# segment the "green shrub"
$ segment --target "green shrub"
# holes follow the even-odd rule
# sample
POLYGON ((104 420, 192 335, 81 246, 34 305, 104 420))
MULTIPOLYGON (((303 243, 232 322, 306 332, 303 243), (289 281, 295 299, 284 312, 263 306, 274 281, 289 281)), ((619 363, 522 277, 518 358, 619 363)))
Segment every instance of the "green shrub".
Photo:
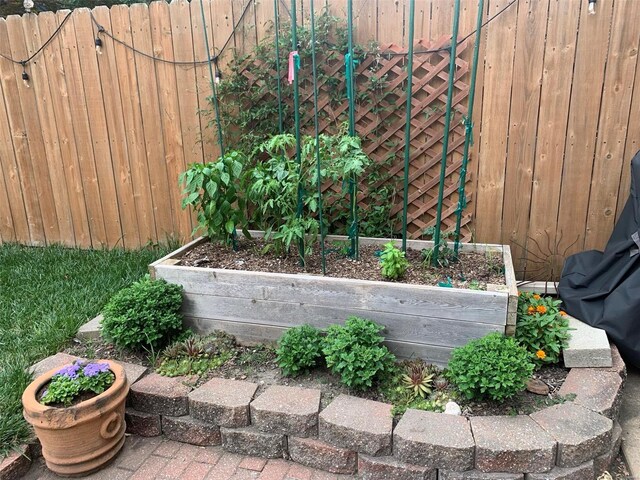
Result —
POLYGON ((318 359, 322 356, 322 336, 320 331, 309 325, 300 325, 287 330, 279 340, 276 352, 278 365, 286 376, 295 376, 306 371, 317 364, 318 359))
POLYGON ((182 330, 182 317, 179 311, 182 303, 182 286, 168 283, 163 280, 151 280, 147 275, 146 277, 121 290, 112 297, 103 309, 102 334, 117 345, 121 347, 139 350, 163 346, 176 334, 182 330))
POLYGON ((382 343, 384 339, 379 333, 385 328, 369 320, 351 316, 346 321, 344 326, 338 325, 333 325, 328 328, 324 344, 323 351, 327 365, 332 372, 341 376, 341 380, 345 385, 357 389, 365 389, 371 387, 375 378, 393 368, 394 357, 382 343))
POLYGON ((561 302, 550 297, 545 297, 535 294, 522 292, 519 296, 516 331, 516 338, 529 352, 536 365, 559 363, 561 350, 567 347, 569 338, 569 324, 564 312, 559 309, 561 302))
POLYGON ((389 279, 396 280, 402 277, 405 273, 409 265, 408 261, 405 257, 405 253, 396 247, 393 242, 389 242, 384 245, 384 249, 380 255, 382 276, 389 279))
POLYGON ((527 350, 518 343, 514 338, 495 332, 476 340, 472 340, 464 346, 453 350, 448 366, 448 377, 466 397, 470 399, 484 397, 500 401, 511 397, 524 389, 535 367, 527 350))

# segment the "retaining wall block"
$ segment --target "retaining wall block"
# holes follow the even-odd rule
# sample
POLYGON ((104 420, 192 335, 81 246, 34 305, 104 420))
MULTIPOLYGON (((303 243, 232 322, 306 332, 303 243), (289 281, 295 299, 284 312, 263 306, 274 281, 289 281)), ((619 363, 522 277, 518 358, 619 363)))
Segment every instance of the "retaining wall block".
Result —
POLYGON ((244 427, 250 425, 250 416, 249 405, 259 385, 249 382, 214 378, 189 394, 189 404, 191 415, 195 419, 215 425, 232 428, 244 427))
POLYGON ((487 472, 482 472, 478 470, 473 470, 462 472, 457 472, 445 470, 438 470, 438 480, 524 480, 524 474, 520 473, 487 472))
POLYGON ((132 408, 141 412, 145 412, 159 415, 178 416, 187 415, 189 412, 188 395, 192 388, 185 385, 175 378, 166 377, 155 373, 150 373, 132 385, 130 391, 130 404, 132 408))
POLYGON ((378 480, 382 479, 389 480, 437 480, 437 470, 421 466, 408 464, 389 456, 383 457, 373 457, 361 454, 358 457, 358 478, 365 480, 378 480))
POLYGON ((594 459, 594 472, 596 477, 600 476, 603 473, 608 470, 613 461, 620 452, 622 441, 622 427, 616 420, 613 426, 613 430, 610 443, 610 446, 606 453, 595 458, 594 459))
POLYGON ((623 381, 619 374, 615 372, 592 368, 573 368, 567 376, 559 392, 560 395, 564 396, 575 393, 576 397, 574 401, 596 412, 612 419, 617 419, 621 400, 621 396, 623 381))
POLYGON ((301 437, 307 437, 317 435, 318 415, 320 408, 320 400, 321 394, 320 390, 283 386, 271 386, 255 400, 250 404, 251 418, 251 424, 260 430, 270 433, 279 433, 301 437))
POLYGON ((375 456, 381 456, 390 455, 392 450, 392 432, 393 424, 391 412, 392 406, 384 403, 364 399, 347 395, 340 395, 326 408, 319 414, 319 439, 339 447, 375 456))
POLYGON ((525 476, 525 480, 591 480, 594 476, 594 471, 593 460, 576 467, 566 468, 556 467, 549 472, 545 473, 527 474, 525 476))
POLYGON ((231 428, 221 427, 222 441, 222 445, 224 449, 230 452, 245 455, 255 456, 272 459, 275 458, 283 458, 287 452, 287 447, 286 436, 279 434, 274 434, 261 432, 253 427, 235 428, 231 428))
POLYGON ((337 474, 351 474, 355 473, 357 466, 357 454, 353 451, 336 447, 316 439, 310 438, 303 438, 288 436, 288 452, 291 460, 309 467, 318 469, 337 474))
POLYGON ((168 439, 193 445, 202 446, 207 446, 220 445, 222 440, 219 426, 212 425, 195 419, 190 416, 174 417, 162 416, 162 429, 163 433, 168 439))
POLYGON ((529 416, 558 442, 558 447, 556 464, 560 467, 576 467, 596 457, 605 453, 610 449, 613 421, 578 404, 568 402, 548 407, 529 416))
POLYGON ((17 480, 23 478, 29 470, 31 466, 31 455, 29 451, 30 450, 28 445, 23 445, 17 448, 17 451, 12 451, 6 458, 0 458, 0 480, 17 480))
POLYGON ((151 413, 141 412, 131 408, 126 408, 125 413, 126 429, 126 433, 137 435, 144 437, 154 437, 162 434, 161 420, 161 416, 156 414, 151 413))
POLYGON ((467 417, 409 409, 403 416, 394 430, 393 441, 393 451, 395 456, 404 462, 431 468, 445 468, 449 470, 460 471, 471 470, 474 466, 474 460, 475 444, 467 417))
POLYGON ((511 416, 496 416, 474 417, 470 419, 472 430, 476 445, 475 469, 485 472, 495 472, 518 473, 524 472, 541 473, 550 471, 555 465, 557 444, 552 437, 527 415, 511 416))

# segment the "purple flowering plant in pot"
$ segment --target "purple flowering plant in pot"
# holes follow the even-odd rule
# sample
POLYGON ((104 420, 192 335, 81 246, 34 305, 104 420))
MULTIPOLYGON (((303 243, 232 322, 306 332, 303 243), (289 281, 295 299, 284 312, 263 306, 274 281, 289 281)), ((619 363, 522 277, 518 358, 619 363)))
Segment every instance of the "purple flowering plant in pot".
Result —
POLYGON ((62 476, 72 476, 85 475, 99 469, 113 459, 123 446, 125 429, 124 410, 129 387, 124 370, 119 364, 108 360, 93 361, 78 361, 60 368, 54 369, 38 377, 27 387, 22 397, 25 419, 33 426, 42 446, 42 452, 49 469, 62 476))

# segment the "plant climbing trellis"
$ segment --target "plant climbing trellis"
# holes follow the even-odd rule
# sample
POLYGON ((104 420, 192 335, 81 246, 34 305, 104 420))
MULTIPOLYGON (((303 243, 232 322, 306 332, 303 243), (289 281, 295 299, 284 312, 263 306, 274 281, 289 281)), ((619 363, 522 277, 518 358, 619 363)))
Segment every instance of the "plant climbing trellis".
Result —
MULTIPOLYGON (((415 1, 410 0, 409 51, 405 52, 397 45, 385 45, 356 59, 353 41, 353 6, 351 0, 347 4, 347 46, 343 59, 334 55, 325 57, 322 81, 318 79, 317 65, 318 45, 315 34, 314 4, 311 0, 311 37, 312 77, 301 82, 296 2, 292 0, 290 11, 290 47, 288 68, 283 68, 281 55, 279 2, 274 0, 275 61, 249 57, 234 68, 249 89, 261 91, 262 95, 252 99, 254 105, 270 104, 277 95, 278 113, 278 133, 283 134, 283 110, 282 85, 287 81, 293 85, 293 98, 285 101, 294 118, 293 129, 296 140, 296 160, 299 165, 303 131, 318 138, 321 133, 334 134, 345 118, 349 136, 361 138, 364 151, 378 166, 388 170, 382 180, 362 187, 355 175, 345 179, 351 206, 346 230, 350 240, 350 255, 358 257, 358 206, 366 208, 369 193, 381 187, 384 182, 402 177, 402 204, 391 206, 390 215, 402 213, 400 229, 404 250, 408 236, 419 237, 430 227, 434 235, 434 261, 437 261, 441 231, 454 231, 457 252, 458 241, 468 239, 460 231, 471 219, 461 214, 466 204, 465 186, 471 179, 466 175, 472 123, 470 112, 472 99, 465 105, 475 81, 483 4, 480 0, 470 86, 461 79, 469 73, 469 64, 458 56, 469 46, 468 37, 457 41, 460 0, 455 2, 452 36, 429 42, 421 40, 414 46, 414 23, 415 1), (360 94, 372 85, 379 84, 377 95, 364 102, 356 102, 360 94), (346 92, 346 100, 336 102, 335 91, 346 92), (268 88, 274 78, 278 89, 268 88)), ((216 82, 211 74, 215 120, 221 151, 224 152, 217 86, 219 73, 216 57, 216 82)), ((319 202, 327 191, 335 193, 346 185, 318 184, 319 202)), ((303 191, 298 187, 298 217, 303 216, 303 191)), ((319 173, 321 160, 319 149, 316 153, 319 173)), ((302 259, 302 238, 299 247, 302 259)))

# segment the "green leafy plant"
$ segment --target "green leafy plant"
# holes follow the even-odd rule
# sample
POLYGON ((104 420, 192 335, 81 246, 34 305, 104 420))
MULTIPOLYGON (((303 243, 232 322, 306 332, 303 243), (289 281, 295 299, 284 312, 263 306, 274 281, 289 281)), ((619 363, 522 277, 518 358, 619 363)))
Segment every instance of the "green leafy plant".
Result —
POLYGON ((138 350, 148 348, 156 348, 164 345, 182 330, 182 318, 180 311, 183 299, 182 294, 182 286, 168 283, 164 280, 153 280, 147 275, 141 280, 121 290, 110 299, 103 309, 102 335, 111 340, 118 346, 138 350))
POLYGON ((432 392, 433 381, 436 371, 433 365, 428 364, 421 359, 417 359, 405 363, 403 366, 402 382, 405 388, 413 392, 414 396, 419 396, 424 398, 432 392))
POLYGON ((245 199, 242 193, 243 189, 241 185, 243 169, 246 161, 244 155, 237 151, 231 151, 221 157, 217 161, 204 164, 195 163, 190 165, 188 170, 180 175, 180 181, 184 186, 184 197, 182 203, 182 209, 191 206, 197 212, 198 224, 197 229, 203 229, 212 240, 222 240, 229 245, 235 237, 236 228, 242 228, 245 235, 249 236, 246 226, 245 209, 245 199))
POLYGON ((559 309, 562 302, 551 297, 544 297, 537 294, 526 292, 519 293, 516 329, 516 338, 529 352, 536 365, 559 363, 562 349, 566 348, 570 337, 568 320, 565 313, 559 309))
POLYGON ((529 352, 512 337, 508 337, 496 332, 471 341, 464 346, 454 349, 448 364, 447 376, 468 399, 487 397, 493 400, 502 401, 523 390, 535 367, 529 352))
POLYGON ((371 388, 376 378, 392 369, 395 358, 382 343, 384 339, 380 334, 384 327, 366 319, 355 317, 351 317, 346 320, 345 325, 332 325, 328 328, 323 347, 323 351, 328 368, 335 374, 340 375, 342 383, 355 389, 362 389, 371 388))
MULTIPOLYGON (((448 232, 440 231, 438 258, 435 266, 444 268, 456 261, 454 250, 449 247, 448 239, 454 235, 454 232, 448 232)), ((434 259, 435 243, 433 248, 422 249, 423 266, 430 267, 434 265, 434 259)), ((423 234, 429 238, 429 237, 435 242, 436 227, 431 226, 424 230, 423 234)))
POLYGON ((405 257, 405 253, 401 250, 394 246, 394 242, 389 242, 384 245, 384 249, 380 255, 381 267, 381 273, 383 277, 393 280, 396 280, 404 276, 409 265, 408 261, 405 257))
POLYGON ((194 335, 184 339, 176 341, 163 350, 157 363, 157 373, 170 377, 189 375, 202 375, 211 370, 217 369, 233 357, 233 349, 235 345, 234 338, 224 332, 219 331, 207 336, 194 335))
POLYGON ((323 338, 321 332, 317 329, 309 325, 302 325, 288 329, 279 340, 276 352, 278 365, 282 369, 284 376, 296 376, 308 370, 317 365, 318 360, 322 358, 322 346, 323 338))
POLYGON ((64 367, 54 374, 50 382, 44 390, 40 399, 40 403, 47 405, 57 405, 70 406, 78 397, 84 393, 91 393, 98 395, 104 392, 112 385, 115 380, 115 376, 109 369, 109 363, 94 363, 82 361, 77 361, 64 367))

